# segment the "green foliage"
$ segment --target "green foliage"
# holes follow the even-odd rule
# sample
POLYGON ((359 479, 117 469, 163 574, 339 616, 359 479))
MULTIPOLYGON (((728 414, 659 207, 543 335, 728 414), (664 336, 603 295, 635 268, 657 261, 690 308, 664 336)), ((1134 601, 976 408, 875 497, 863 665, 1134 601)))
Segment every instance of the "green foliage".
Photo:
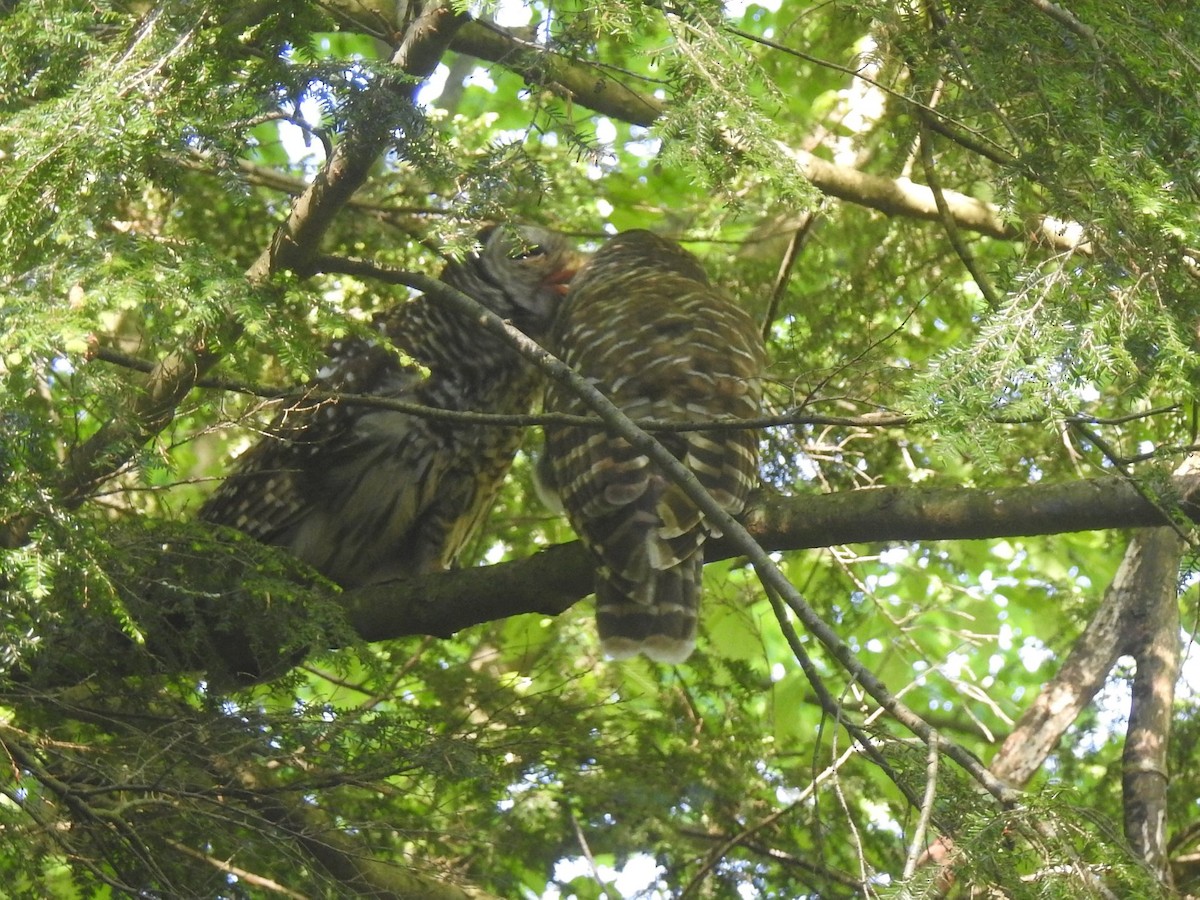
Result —
POLYGON ((163 5, 138 18, 111 7, 89 21, 68 5, 66 18, 59 21, 59 3, 27 3, 1 26, 5 47, 30 47, 32 54, 6 52, 0 80, 16 98, 14 111, 0 128, 0 145, 11 166, 0 200, 0 230, 4 261, 18 272, 38 258, 87 240, 119 213, 120 205, 148 182, 172 183, 176 175, 168 159, 202 145, 230 146, 228 126, 262 108, 263 94, 276 87, 285 68, 276 52, 292 36, 307 33, 315 19, 276 13, 242 31, 236 17, 221 27, 205 27, 204 12, 163 5), (31 42, 23 38, 50 19, 59 22, 31 42))
MULTIPOLYGON (((922 864, 906 879, 928 780, 935 781, 925 842, 952 840, 956 897, 996 889, 1015 897, 1154 896, 1161 890, 1120 838, 1123 709, 1112 699, 1080 717, 1026 795, 1002 809, 945 757, 932 774, 928 755, 809 634, 799 639, 835 709, 824 708, 743 559, 708 564, 700 651, 680 667, 598 659, 588 602, 557 616, 515 616, 447 637, 357 643, 332 587, 278 551, 194 523, 195 508, 276 407, 208 384, 188 393, 148 443, 83 498, 65 494, 66 477, 92 440, 156 390, 143 369, 178 352, 213 365, 204 374, 267 390, 301 384, 317 369, 328 341, 365 332, 373 315, 408 296, 404 288, 305 272, 246 277, 332 145, 384 135, 391 144, 324 235, 321 251, 432 274, 471 244, 481 219, 539 220, 593 243, 608 231, 647 226, 685 238, 717 282, 769 324, 773 408, 821 418, 764 434, 764 482, 786 498, 878 487, 1028 486, 1120 471, 1166 506, 1163 477, 1194 445, 1198 376, 1195 292, 1197 8, 1074 2, 1066 20, 1002 0, 939 9, 872 2, 746 6, 735 22, 719 4, 532 4, 524 36, 657 99, 665 113, 651 128, 596 114, 546 69, 518 72, 448 52, 445 93, 417 108, 375 37, 396 30, 355 3, 156 4, 27 0, 0 19, 0 738, 10 763, 0 784, 0 875, 11 897, 139 896, 262 897, 273 883, 311 897, 345 896, 352 878, 313 843, 421 880, 410 896, 470 884, 499 897, 764 897, 937 896, 945 870, 922 864), (932 149, 941 187, 987 201, 1017 231, 1009 242, 958 230, 1000 302, 990 307, 939 222, 879 213, 851 189, 822 200, 781 147, 892 180, 924 178, 916 146, 921 108, 939 116, 932 149), (1085 253, 1025 238, 1046 214, 1079 229, 1085 253), (880 427, 853 415, 904 412, 923 420, 880 427), (864 728, 880 758, 855 745, 846 723, 864 728), (794 265, 780 265, 803 232, 794 265)), ((1074 645, 1120 561, 1122 540, 1103 533, 986 541, 907 541, 779 554, 782 570, 876 676, 950 740, 987 762, 1074 645)), ((524 454, 464 564, 522 558, 572 538, 568 526, 538 505, 524 454)), ((1181 695, 1171 743, 1168 832, 1194 854, 1196 697, 1181 695)), ((1183 626, 1195 632, 1194 593, 1183 626)))

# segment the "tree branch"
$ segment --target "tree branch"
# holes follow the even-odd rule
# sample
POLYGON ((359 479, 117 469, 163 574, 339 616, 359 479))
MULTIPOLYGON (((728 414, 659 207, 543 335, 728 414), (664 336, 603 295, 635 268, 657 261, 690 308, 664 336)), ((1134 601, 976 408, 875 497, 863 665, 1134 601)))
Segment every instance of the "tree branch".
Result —
MULTIPOLYGON (((1120 655, 1134 653, 1137 665, 1124 757, 1123 781, 1125 836, 1136 853, 1167 886, 1172 881, 1165 829, 1167 817, 1167 744, 1171 728, 1173 696, 1181 662, 1177 579, 1185 543, 1175 528, 1152 528, 1135 532, 1099 607, 1053 678, 1045 686, 1014 727, 988 767, 993 774, 1013 786, 1024 786, 1043 764, 1065 733, 1103 686, 1120 655)), ((954 866, 953 838, 943 834, 922 860, 946 867, 954 866)), ((1187 462, 1179 472, 1189 473, 1187 462)))
MULTIPOLYGON (((633 124, 649 126, 665 112, 666 104, 616 81, 598 67, 521 40, 499 28, 472 22, 461 30, 451 45, 452 49, 501 64, 530 79, 567 85, 570 99, 599 113, 633 124)), ((776 142, 779 152, 794 163, 798 173, 822 193, 891 215, 940 222, 937 199, 931 189, 903 178, 889 179, 823 160, 804 150, 776 142)), ((1061 252, 1090 253, 1078 226, 1046 216, 1033 216, 1020 226, 1007 219, 997 207, 953 190, 941 190, 947 211, 958 227, 1003 240, 1028 240, 1061 252)))
MULTIPOLYGON (((1193 475, 1172 478, 1169 497, 1153 505, 1124 479, 1111 478, 993 490, 960 488, 948 489, 892 488, 759 500, 743 518, 748 533, 767 551, 810 549, 846 543, 983 539, 1163 525, 1168 519, 1163 507, 1176 506, 1195 521, 1200 521, 1200 477, 1193 475)), ((558 615, 592 591, 592 563, 580 543, 554 546, 521 560, 385 583, 348 591, 340 597, 355 631, 368 642, 420 633, 444 637, 471 626, 523 613, 558 615)), ((723 539, 706 543, 706 563, 730 558, 742 552, 730 541, 723 539)))
MULTIPOLYGON (((374 394, 362 394, 302 387, 273 387, 230 378, 207 376, 196 380, 195 387, 237 393, 269 400, 316 405, 328 402, 401 412, 428 419, 479 425, 538 426, 550 424, 559 425, 604 427, 598 416, 558 413, 504 414, 446 409, 374 394)), ((739 430, 795 425, 827 425, 855 428, 889 428, 921 424, 928 419, 900 414, 869 413, 859 416, 827 416, 797 412, 744 420, 729 418, 681 422, 640 419, 635 422, 645 430, 671 432, 739 430)), ((90 358, 144 373, 152 373, 157 363, 109 347, 99 346, 88 352, 90 358)), ((1086 421, 1095 424, 1120 424, 1120 422, 1084 417, 1086 421)), ((1136 413, 1134 417, 1140 418, 1170 409, 1136 413)), ((1030 424, 1031 421, 997 421, 1001 424, 1030 424)), ((1069 417, 1064 421, 1073 422, 1076 417, 1069 417)))
POLYGON ((1148 529, 1133 536, 1115 576, 1087 627, 1078 637, 1058 671, 1026 710, 993 759, 991 769, 999 777, 1016 786, 1026 785, 1057 745, 1063 734, 1103 686, 1116 660, 1128 649, 1128 609, 1149 584, 1159 580, 1162 559, 1160 529, 1148 529))
MULTIPOLYGON (((426 3, 404 35, 391 61, 413 78, 406 83, 382 82, 370 90, 394 93, 393 103, 381 105, 378 115, 362 115, 348 127, 344 137, 308 188, 298 197, 270 243, 246 272, 247 281, 256 286, 265 286, 276 272, 289 269, 303 272, 336 214, 365 180, 372 164, 394 139, 394 131, 415 114, 412 104, 418 82, 432 72, 454 32, 466 19, 438 0, 426 3)), ((241 326, 231 320, 217 342, 200 333, 164 356, 156 365, 141 390, 130 401, 128 414, 108 423, 69 454, 61 494, 68 506, 85 501, 95 485, 120 469, 137 450, 169 424, 179 403, 220 357, 209 349, 215 343, 227 345, 236 339, 241 326)))
MULTIPOLYGON (((461 887, 374 857, 362 841, 353 839, 354 831, 343 826, 319 807, 296 802, 287 803, 278 796, 268 772, 254 770, 247 764, 230 774, 246 792, 244 800, 270 822, 286 832, 317 864, 339 881, 342 887, 355 895, 396 900, 499 900, 491 895, 470 887, 461 887)), ((217 775, 223 766, 218 762, 217 775)))
MULTIPOLYGON (((822 193, 891 215, 931 221, 941 221, 937 199, 929 187, 912 182, 906 178, 889 179, 823 160, 806 151, 776 141, 776 148, 795 164, 798 172, 822 193)), ((1004 218, 999 208, 956 191, 945 189, 941 193, 949 216, 958 227, 1002 240, 1026 239, 1061 252, 1089 253, 1091 248, 1083 239, 1079 227, 1047 216, 1033 216, 1021 227, 1004 218)))
POLYGON ((1166 831, 1167 818, 1168 748, 1173 717, 1173 703, 1181 666, 1180 621, 1178 595, 1179 567, 1186 544, 1172 529, 1151 529, 1136 536, 1153 562, 1130 599, 1124 618, 1128 649, 1137 661, 1123 758, 1123 796, 1125 835, 1134 853, 1168 886, 1171 879, 1166 831))
POLYGON ((664 113, 665 105, 658 99, 632 89, 595 66, 583 64, 572 58, 549 50, 541 45, 524 41, 497 26, 474 21, 464 26, 454 37, 449 49, 484 60, 499 63, 532 83, 546 85, 570 101, 577 102, 599 113, 633 124, 647 127, 664 113))
MULTIPOLYGON (((302 619, 309 631, 324 630, 312 645, 323 648, 343 646, 351 634, 368 642, 418 635, 447 637, 469 627, 522 614, 558 615, 592 592, 594 564, 580 542, 557 545, 520 560, 381 583, 347 591, 329 598, 342 610, 348 630, 324 625, 296 603, 253 602, 243 590, 245 546, 215 545, 206 554, 171 535, 140 537, 155 548, 154 563, 129 580, 126 604, 145 632, 152 659, 129 651, 128 636, 116 628, 106 638, 90 630, 89 654, 78 653, 78 633, 96 623, 69 622, 63 634, 47 634, 26 675, 48 684, 76 683, 98 667, 115 675, 147 671, 175 673, 203 669, 240 678, 275 677, 298 662, 293 635, 302 619), (164 585, 180 580, 191 588, 180 593, 164 592, 164 585), (231 623, 227 608, 235 601, 244 612, 231 623), (196 639, 196 628, 214 630, 203 642, 196 639), (218 552, 223 563, 212 566, 218 552)), ((1114 478, 993 490, 968 489, 889 488, 786 498, 760 498, 743 517, 748 533, 767 551, 808 549, 846 543, 980 539, 1163 525, 1170 507, 1200 522, 1200 475, 1174 477, 1160 505, 1150 502, 1125 479, 1114 478)), ((707 563, 742 555, 742 547, 725 538, 706 544, 707 563)), ((318 588, 297 580, 298 587, 311 595, 318 588)))
POLYGON ((934 199, 947 239, 962 263, 972 277, 982 294, 989 309, 994 312, 1000 308, 1002 301, 989 279, 978 264, 966 243, 962 238, 945 196, 935 165, 929 121, 932 117, 923 110, 918 110, 919 132, 919 154, 926 180, 934 199))

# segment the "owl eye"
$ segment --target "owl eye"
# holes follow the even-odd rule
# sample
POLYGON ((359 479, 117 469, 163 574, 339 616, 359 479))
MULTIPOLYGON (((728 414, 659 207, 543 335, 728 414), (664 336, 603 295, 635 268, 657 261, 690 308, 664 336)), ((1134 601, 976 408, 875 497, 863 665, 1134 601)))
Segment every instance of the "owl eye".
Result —
POLYGON ((514 249, 509 255, 509 259, 516 261, 526 260, 546 256, 547 252, 541 245, 535 245, 531 247, 514 249))

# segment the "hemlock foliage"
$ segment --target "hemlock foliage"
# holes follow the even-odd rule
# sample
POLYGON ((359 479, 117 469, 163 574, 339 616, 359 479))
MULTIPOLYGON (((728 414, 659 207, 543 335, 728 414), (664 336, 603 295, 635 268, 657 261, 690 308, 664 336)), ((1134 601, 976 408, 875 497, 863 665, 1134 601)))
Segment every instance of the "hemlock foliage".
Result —
POLYGON ((861 896, 1154 897, 1197 892, 1196 661, 1177 669, 1196 627, 1191 521, 1171 477, 1196 445, 1200 9, 1191 4, 1079 2, 678 4, 156 3, 21 0, 0 4, 0 708, 0 876, 10 897, 842 897, 861 896), (573 535, 538 503, 524 455, 467 562, 495 568, 345 596, 284 554, 194 522, 194 511, 278 407, 320 364, 322 348, 409 294, 401 286, 315 273, 325 253, 431 275, 468 247, 482 219, 540 221, 593 245, 613 231, 644 226, 681 238, 728 291, 767 323, 772 413, 791 419, 763 429, 764 509, 746 520, 789 579, 865 668, 938 732, 933 751, 837 653, 801 627, 793 644, 736 545, 708 566, 700 651, 680 667, 598 659, 581 556, 536 553, 573 535), (897 539, 884 510, 873 542, 810 549, 784 526, 804 522, 807 497, 895 487, 933 523, 949 522, 948 489, 1028 488, 1029 520, 989 531, 983 510, 953 540, 897 539), (1038 486, 1094 480, 1096 492, 1126 480, 1173 525, 1153 532, 1039 528, 1038 486), (1021 793, 1007 793, 955 760, 947 744, 976 756, 1021 793), (1036 719, 1047 685, 1072 716, 1056 725, 1036 719), (470 589, 497 611, 471 618, 470 589))

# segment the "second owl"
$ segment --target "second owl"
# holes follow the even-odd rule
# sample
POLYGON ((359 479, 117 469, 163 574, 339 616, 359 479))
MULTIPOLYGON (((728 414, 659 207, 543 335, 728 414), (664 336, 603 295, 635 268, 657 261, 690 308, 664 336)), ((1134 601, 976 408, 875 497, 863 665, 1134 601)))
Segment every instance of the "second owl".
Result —
MULTIPOLYGON (((549 347, 632 418, 701 423, 718 418, 748 418, 759 414, 764 348, 754 320, 711 284, 697 258, 673 242, 641 230, 625 232, 609 240, 576 278, 552 328, 549 347)), ((679 662, 694 649, 705 539, 716 532, 695 505, 645 456, 623 439, 599 428, 547 426, 545 469, 575 529, 596 559, 597 624, 604 652, 617 659, 640 653, 660 662, 679 662)), ((740 513, 757 478, 757 439, 752 431, 708 430, 657 433, 655 437, 691 470, 708 492, 731 514, 740 513)), ((557 383, 547 392, 548 411, 587 414, 585 404, 557 383)))

